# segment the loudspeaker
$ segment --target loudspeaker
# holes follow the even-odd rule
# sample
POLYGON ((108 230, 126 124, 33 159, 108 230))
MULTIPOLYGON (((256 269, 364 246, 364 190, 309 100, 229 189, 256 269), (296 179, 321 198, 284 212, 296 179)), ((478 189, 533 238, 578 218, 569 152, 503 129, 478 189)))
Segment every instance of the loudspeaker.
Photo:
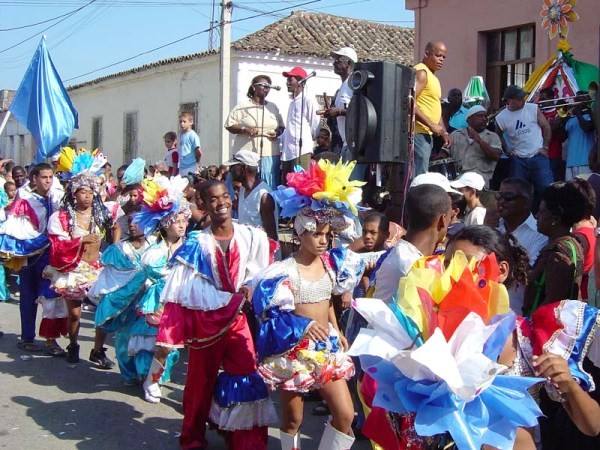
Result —
POLYGON ((376 163, 385 162, 396 163, 409 162, 411 158, 412 139, 414 131, 414 112, 415 72, 412 67, 390 62, 371 62, 357 63, 348 80, 349 86, 354 92, 346 113, 346 139, 348 145, 356 156, 359 163, 376 163))

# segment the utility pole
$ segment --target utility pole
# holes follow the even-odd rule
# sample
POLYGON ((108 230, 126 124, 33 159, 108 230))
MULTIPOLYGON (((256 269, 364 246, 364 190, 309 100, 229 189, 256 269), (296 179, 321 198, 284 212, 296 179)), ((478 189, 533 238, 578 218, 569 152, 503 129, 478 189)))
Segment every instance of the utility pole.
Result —
POLYGON ((220 114, 221 119, 220 124, 221 136, 220 140, 221 156, 221 162, 229 160, 229 133, 223 126, 229 113, 230 103, 230 66, 231 26, 231 14, 233 6, 232 1, 222 0, 221 17, 221 26, 220 69, 221 91, 220 114))
POLYGON ((216 45, 217 41, 215 37, 215 27, 217 23, 215 19, 216 8, 216 4, 217 0, 212 0, 212 10, 211 14, 210 27, 208 41, 208 49, 213 51, 216 45))

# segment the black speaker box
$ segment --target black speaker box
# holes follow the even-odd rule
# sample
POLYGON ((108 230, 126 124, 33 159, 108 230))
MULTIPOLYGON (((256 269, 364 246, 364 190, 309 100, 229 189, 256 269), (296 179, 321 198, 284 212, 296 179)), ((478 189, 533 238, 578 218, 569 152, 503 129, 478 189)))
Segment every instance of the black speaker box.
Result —
POLYGON ((346 138, 348 146, 353 149, 359 163, 405 163, 410 161, 414 123, 414 104, 415 72, 412 67, 390 62, 358 62, 349 78, 349 84, 354 92, 346 114, 346 138))

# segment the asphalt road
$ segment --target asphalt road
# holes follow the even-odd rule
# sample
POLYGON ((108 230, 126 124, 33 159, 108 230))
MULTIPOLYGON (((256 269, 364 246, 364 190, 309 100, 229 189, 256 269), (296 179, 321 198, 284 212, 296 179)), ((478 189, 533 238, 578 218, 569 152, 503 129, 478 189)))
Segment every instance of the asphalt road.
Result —
MULTIPOLYGON (((18 298, 13 297, 9 302, 0 302, 0 330, 6 334, 0 339, 0 448, 53 450, 58 449, 177 449, 182 416, 181 404, 188 358, 184 352, 173 373, 173 380, 163 387, 163 401, 155 406, 143 400, 141 386, 128 387, 123 385, 117 369, 109 371, 98 370, 86 359, 93 345, 93 312, 84 311, 80 339, 82 360, 78 364, 69 365, 64 358, 55 358, 42 353, 28 353, 17 348, 17 340, 20 330, 18 298)), ((316 402, 306 402, 305 407, 305 419, 302 429, 303 438, 302 447, 306 450, 317 449, 325 418, 313 416, 310 412, 316 402)), ((208 436, 211 450, 225 449, 224 441, 212 430, 208 436)), ((277 428, 270 428, 269 450, 280 449, 277 428)), ((353 449, 364 450, 371 448, 366 440, 355 442, 353 449)), ((110 337, 108 357, 116 358, 110 337)), ((67 340, 63 338, 60 342, 63 347, 67 345, 67 340)), ((41 306, 38 311, 38 325, 41 318, 41 306)), ((274 401, 278 410, 278 399, 275 394, 274 401)))

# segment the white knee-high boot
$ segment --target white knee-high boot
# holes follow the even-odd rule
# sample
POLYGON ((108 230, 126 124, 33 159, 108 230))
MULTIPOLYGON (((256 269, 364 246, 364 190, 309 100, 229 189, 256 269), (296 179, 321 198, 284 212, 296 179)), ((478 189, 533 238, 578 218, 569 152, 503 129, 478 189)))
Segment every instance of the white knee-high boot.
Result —
POLYGON ((145 400, 151 403, 159 403, 162 396, 159 381, 165 369, 165 367, 154 357, 146 379, 143 384, 145 400))
POLYGON ((295 435, 291 435, 280 430, 280 434, 281 450, 301 450, 301 445, 300 441, 301 441, 299 432, 295 435))
POLYGON ((349 450, 352 446, 355 440, 355 437, 351 429, 350 434, 346 434, 339 431, 332 426, 330 422, 327 422, 319 445, 318 450, 349 450))

